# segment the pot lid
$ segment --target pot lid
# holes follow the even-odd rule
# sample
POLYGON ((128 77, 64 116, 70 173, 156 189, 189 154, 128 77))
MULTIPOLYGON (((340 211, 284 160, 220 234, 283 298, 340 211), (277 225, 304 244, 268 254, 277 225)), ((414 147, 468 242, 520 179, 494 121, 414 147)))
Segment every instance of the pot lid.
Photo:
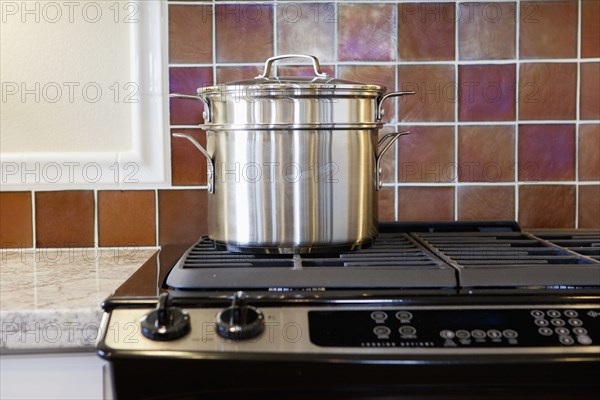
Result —
POLYGON ((205 87, 198 89, 198 94, 222 93, 238 91, 242 88, 246 91, 269 94, 274 92, 291 91, 311 92, 317 94, 335 95, 337 90, 341 90, 345 93, 349 91, 352 92, 359 92, 364 95, 382 95, 386 90, 385 86, 363 83, 340 79, 329 76, 321 71, 319 60, 315 56, 307 55, 289 54, 291 55, 283 55, 270 58, 266 61, 264 72, 260 75, 252 79, 243 80, 205 87), (315 75, 314 77, 299 76, 287 77, 280 77, 272 74, 272 66, 275 61, 290 58, 307 58, 311 60, 315 75))

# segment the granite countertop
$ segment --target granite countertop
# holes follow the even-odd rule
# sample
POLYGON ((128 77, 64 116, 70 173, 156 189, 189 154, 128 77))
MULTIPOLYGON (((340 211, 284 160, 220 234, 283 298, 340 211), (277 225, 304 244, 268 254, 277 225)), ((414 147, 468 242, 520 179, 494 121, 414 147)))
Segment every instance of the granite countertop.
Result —
POLYGON ((94 347, 102 313, 100 303, 128 278, 159 249, 149 248, 69 248, 64 249, 12 250, 1 250, 0 258, 0 353, 6 353, 26 351, 60 351, 84 349, 90 349, 94 347))

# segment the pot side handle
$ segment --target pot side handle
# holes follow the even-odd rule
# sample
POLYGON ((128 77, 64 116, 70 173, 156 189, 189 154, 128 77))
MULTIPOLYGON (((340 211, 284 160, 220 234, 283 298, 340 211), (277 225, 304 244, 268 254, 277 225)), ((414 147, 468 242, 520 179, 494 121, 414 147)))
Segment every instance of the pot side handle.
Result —
POLYGON ((214 193, 214 163, 211 157, 203 146, 190 135, 181 133, 172 133, 172 136, 178 138, 182 138, 186 139, 192 143, 200 152, 206 156, 208 162, 207 167, 208 165, 207 171, 208 179, 207 188, 209 193, 214 193))
POLYGON ((172 93, 168 95, 171 98, 175 98, 187 100, 193 100, 202 101, 205 105, 205 107, 203 113, 203 118, 205 121, 205 123, 211 122, 211 118, 212 116, 210 110, 210 104, 208 100, 209 99, 204 98, 199 95, 190 95, 184 94, 172 93))
POLYGON ((401 91, 397 92, 392 92, 388 93, 381 97, 378 101, 377 108, 377 113, 376 118, 379 122, 381 120, 384 114, 384 111, 382 107, 384 102, 389 98, 415 94, 415 92, 413 91, 401 91))
POLYGON ((390 133, 385 135, 379 140, 378 144, 378 148, 384 146, 379 152, 376 157, 376 190, 378 191, 382 188, 381 175, 382 172, 381 167, 381 160, 385 154, 389 149, 397 140, 401 136, 406 135, 411 133, 408 131, 398 132, 390 133))

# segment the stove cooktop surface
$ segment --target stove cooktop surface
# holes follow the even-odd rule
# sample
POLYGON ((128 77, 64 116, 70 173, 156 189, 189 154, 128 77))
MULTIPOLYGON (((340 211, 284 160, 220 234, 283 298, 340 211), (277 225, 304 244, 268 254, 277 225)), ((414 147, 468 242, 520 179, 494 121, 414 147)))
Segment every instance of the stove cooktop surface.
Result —
POLYGON ((382 224, 379 237, 371 247, 358 250, 328 255, 262 255, 234 253, 218 249, 210 239, 203 237, 180 259, 167 278, 166 285, 173 291, 214 290, 263 290, 275 292, 296 291, 317 291, 359 289, 411 289, 526 288, 562 289, 600 287, 600 232, 587 231, 537 232, 522 232, 515 223, 441 223, 435 224, 382 224))

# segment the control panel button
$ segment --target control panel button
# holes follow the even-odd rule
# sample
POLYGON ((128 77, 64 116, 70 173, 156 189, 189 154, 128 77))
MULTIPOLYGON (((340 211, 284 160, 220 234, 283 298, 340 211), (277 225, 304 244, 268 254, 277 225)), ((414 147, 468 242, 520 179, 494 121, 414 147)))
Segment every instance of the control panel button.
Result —
POLYGON ((542 327, 538 329, 538 331, 541 335, 546 336, 551 336, 553 333, 552 329, 551 329, 547 327, 542 327))
POLYGON ((578 327, 582 325, 583 325, 583 321, 577 318, 572 318, 568 320, 568 322, 571 326, 578 327))
POLYGON ((564 313, 565 316, 570 318, 574 318, 578 317, 578 313, 574 310, 565 310, 564 313))
POLYGON ((455 336, 454 332, 450 330, 444 330, 440 331, 440 337, 444 339, 453 339, 455 336))
POLYGON ((470 332, 466 330, 457 330, 456 333, 456 337, 460 339, 466 339, 470 338, 470 332))
POLYGON ((554 318, 550 321, 553 326, 563 326, 565 325, 565 321, 561 319, 555 318, 554 318))
POLYGON ((568 336, 560 336, 559 339, 560 343, 564 345, 568 345, 569 346, 574 344, 574 340, 572 337, 568 336))
POLYGON ((399 332, 401 335, 412 336, 410 335, 415 335, 417 331, 413 326, 405 325, 406 326, 402 326, 399 328, 399 332))
POLYGON ((549 324, 548 320, 544 319, 537 319, 533 322, 538 326, 542 326, 540 327, 548 326, 549 324))
POLYGON ((478 329, 474 329, 476 330, 471 331, 471 336, 476 339, 482 339, 486 338, 486 332, 482 330, 478 329))
POLYGON ((510 329, 507 329, 502 332, 504 337, 508 339, 513 339, 518 337, 518 333, 514 330, 510 329))
POLYGON ((548 312, 547 310, 547 315, 552 318, 558 318, 562 315, 561 314, 559 311, 555 310, 549 310, 548 312))
POLYGON ((555 327, 555 332, 559 335, 569 335, 570 331, 566 328, 562 327, 557 327, 556 329, 555 327))
POLYGON ((502 337, 502 333, 498 330, 492 329, 490 330, 488 330, 487 333, 488 337, 492 339, 497 339, 502 337))
POLYGON ((411 312, 405 311, 398 311, 395 316, 396 316, 397 319, 401 321, 409 321, 413 318, 413 314, 411 312))
POLYGON ((378 339, 388 339, 390 334, 391 334, 391 330, 388 326, 377 326, 373 329, 373 333, 377 336, 378 339))
POLYGON ((582 345, 588 345, 592 344, 592 340, 589 336, 585 335, 578 335, 577 337, 577 341, 582 345))
POLYGON ((371 313, 371 317, 375 322, 380 323, 384 323, 384 322, 388 317, 387 313, 386 313, 382 311, 374 311, 371 313))
POLYGON ((577 335, 587 335, 588 333, 588 332, 585 328, 581 327, 576 327, 574 328, 573 329, 573 333, 577 335))
POLYGON ((532 310, 530 313, 533 317, 538 318, 543 318, 545 315, 543 311, 539 310, 532 310))

